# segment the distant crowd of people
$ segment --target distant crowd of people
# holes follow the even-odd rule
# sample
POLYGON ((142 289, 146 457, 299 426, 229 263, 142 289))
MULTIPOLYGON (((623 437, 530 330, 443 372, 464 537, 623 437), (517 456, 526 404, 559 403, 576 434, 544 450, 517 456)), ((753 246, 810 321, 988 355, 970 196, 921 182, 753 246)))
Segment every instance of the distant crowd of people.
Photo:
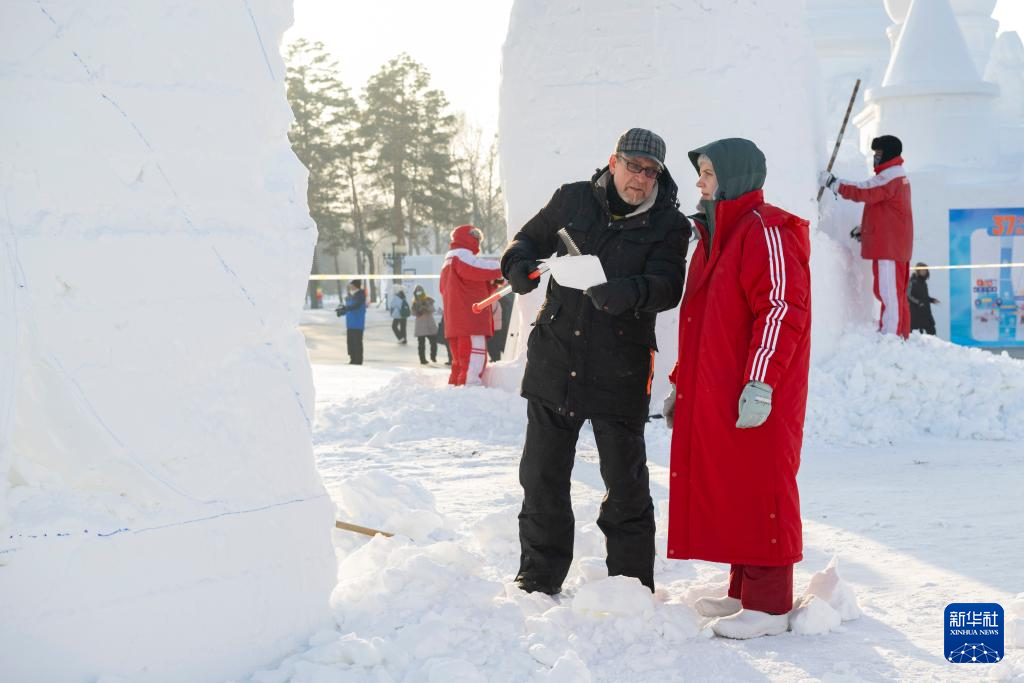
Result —
MULTIPOLYGON (((479 384, 488 359, 493 362, 500 360, 504 349, 514 296, 503 297, 477 314, 471 306, 504 285, 496 262, 474 256, 479 252, 480 232, 471 226, 462 226, 453 231, 452 251, 447 254, 441 282, 442 301, 440 306, 421 284, 413 287, 411 303, 404 285, 396 284, 383 297, 379 305, 385 308, 391 320, 391 330, 398 344, 408 345, 408 320, 414 317, 412 334, 416 339, 420 365, 438 364, 438 348, 443 346, 448 359, 443 364, 452 368, 449 380, 451 384, 479 384)), ((344 316, 347 330, 347 348, 350 365, 362 365, 364 358, 364 336, 368 296, 361 280, 353 280, 348 283, 347 294, 335 311, 338 317, 344 316)))

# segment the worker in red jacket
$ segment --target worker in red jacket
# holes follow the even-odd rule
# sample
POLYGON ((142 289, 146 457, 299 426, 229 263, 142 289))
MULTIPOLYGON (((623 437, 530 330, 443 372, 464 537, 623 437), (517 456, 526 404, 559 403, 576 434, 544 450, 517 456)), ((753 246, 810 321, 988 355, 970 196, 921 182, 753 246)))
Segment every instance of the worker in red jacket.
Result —
POLYGON ((478 313, 473 312, 471 305, 486 298, 492 291, 491 281, 502 278, 498 261, 478 257, 483 233, 473 225, 462 225, 452 230, 450 247, 441 270, 440 286, 443 302, 444 328, 452 356, 452 365, 449 381, 452 385, 480 385, 487 358, 486 339, 493 334, 492 312, 489 307, 478 313))
POLYGON ((824 170, 820 177, 820 184, 846 199, 865 204, 860 233, 862 259, 871 260, 874 277, 874 295, 881 303, 879 331, 908 338, 911 327, 907 292, 913 243, 913 224, 910 183, 903 168, 902 143, 896 136, 885 135, 872 140, 875 177, 863 182, 855 182, 839 179, 824 170))
POLYGON ((810 333, 809 233, 807 221, 764 202, 765 157, 752 141, 737 138, 720 140, 688 153, 698 173, 702 213, 694 217, 700 238, 692 256, 679 316, 678 362, 672 374, 674 393, 666 400, 665 415, 674 429, 671 448, 668 539, 668 559, 694 559, 731 564, 728 596, 701 598, 694 606, 701 614, 718 618, 710 626, 720 637, 749 638, 786 632, 793 599, 793 565, 802 559, 802 530, 797 483, 808 384, 810 333))

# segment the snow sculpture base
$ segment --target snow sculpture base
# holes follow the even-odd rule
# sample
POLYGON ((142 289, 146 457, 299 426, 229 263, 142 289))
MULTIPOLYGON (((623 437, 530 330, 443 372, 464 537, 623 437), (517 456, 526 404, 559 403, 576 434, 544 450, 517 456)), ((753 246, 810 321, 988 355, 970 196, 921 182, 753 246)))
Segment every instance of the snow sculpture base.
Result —
POLYGON ((337 576, 332 544, 333 506, 317 474, 312 452, 313 383, 297 322, 316 233, 307 209, 305 173, 286 139, 291 119, 278 45, 292 18, 289 0, 115 2, 83 4, 67 0, 5 2, 0 22, 13 28, 0 47, 0 88, 6 105, 0 135, 0 609, 0 680, 94 680, 108 676, 135 681, 219 681, 238 678, 273 661, 330 621, 329 597, 337 576))
POLYGON ((310 633, 331 622, 325 603, 335 583, 333 574, 324 574, 323 524, 333 517, 322 498, 309 502, 171 527, 124 532, 106 538, 85 534, 27 541, 0 571, 5 585, 0 605, 5 617, 0 626, 0 678, 12 681, 63 681, 94 680, 105 674, 133 681, 223 681, 238 678, 302 645, 310 633))

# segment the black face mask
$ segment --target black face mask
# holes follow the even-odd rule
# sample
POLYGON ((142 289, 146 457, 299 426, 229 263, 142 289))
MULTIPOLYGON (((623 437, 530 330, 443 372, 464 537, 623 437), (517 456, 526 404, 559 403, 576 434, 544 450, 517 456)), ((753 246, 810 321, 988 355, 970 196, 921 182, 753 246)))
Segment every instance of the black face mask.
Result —
POLYGON ((879 166, 882 162, 883 156, 883 152, 879 151, 875 151, 873 158, 873 163, 875 167, 879 166))

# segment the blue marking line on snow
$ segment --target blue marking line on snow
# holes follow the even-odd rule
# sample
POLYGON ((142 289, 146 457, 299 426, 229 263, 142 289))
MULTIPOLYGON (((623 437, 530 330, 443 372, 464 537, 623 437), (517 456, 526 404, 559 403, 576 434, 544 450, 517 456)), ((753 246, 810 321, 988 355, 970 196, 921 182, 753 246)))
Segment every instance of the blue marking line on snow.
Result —
POLYGON ((111 532, 98 532, 97 537, 105 538, 114 536, 124 532, 129 532, 131 528, 121 528, 115 530, 111 532))
POLYGON ((49 358, 52 367, 59 371, 67 381, 74 389, 80 402, 115 443, 124 451, 127 458, 141 470, 158 483, 178 495, 194 502, 209 504, 217 501, 200 499, 180 489, 148 466, 139 458, 133 455, 130 448, 121 440, 111 427, 102 417, 78 381, 63 365, 57 357, 51 354, 49 358))
MULTIPOLYGON (((41 0, 36 0, 40 10, 44 15, 56 28, 56 37, 63 40, 63 35, 62 28, 52 15, 48 12, 42 4, 41 0)), ((95 77, 92 71, 76 51, 72 48, 71 52, 80 65, 84 70, 89 80, 94 81, 95 77)))
POLYGON ((211 249, 223 268, 224 272, 230 275, 235 281, 244 297, 255 311, 262 327, 266 327, 264 318, 260 314, 256 302, 242 282, 236 271, 229 265, 216 246, 211 245, 211 249))
MULTIPOLYGON (((128 123, 135 132, 137 136, 140 140, 151 153, 155 153, 155 150, 141 130, 128 115, 121 106, 105 93, 100 92, 100 96, 116 109, 128 123)), ((177 198, 177 193, 174 194, 177 198)), ((174 192, 173 188, 170 189, 174 192)))
POLYGON ((134 530, 133 533, 137 534, 152 531, 204 522, 226 517, 260 512, 297 503, 302 503, 326 497, 328 494, 324 493, 310 498, 299 498, 249 509, 224 512, 204 517, 173 523, 134 530))
POLYGON ((273 80, 277 80, 273 70, 266 50, 255 19, 248 0, 244 0, 244 4, 252 22, 255 33, 267 67, 270 75, 273 80))
MULTIPOLYGON (((138 534, 204 522, 226 517, 243 515, 265 511, 281 507, 313 501, 328 497, 326 492, 315 496, 304 498, 298 498, 253 508, 229 511, 192 519, 160 525, 135 529, 124 527, 104 532, 95 532, 94 537, 106 539, 125 533, 138 534)), ((48 533, 38 534, 23 534, 17 533, 8 535, 9 542, 21 539, 37 540, 41 538, 49 538, 48 533)), ((0 548, 0 555, 18 551, 21 547, 0 548)), ((76 534, 69 532, 58 532, 52 536, 58 538, 66 538, 76 534)), ((84 529, 81 535, 90 535, 88 529, 84 529)))

